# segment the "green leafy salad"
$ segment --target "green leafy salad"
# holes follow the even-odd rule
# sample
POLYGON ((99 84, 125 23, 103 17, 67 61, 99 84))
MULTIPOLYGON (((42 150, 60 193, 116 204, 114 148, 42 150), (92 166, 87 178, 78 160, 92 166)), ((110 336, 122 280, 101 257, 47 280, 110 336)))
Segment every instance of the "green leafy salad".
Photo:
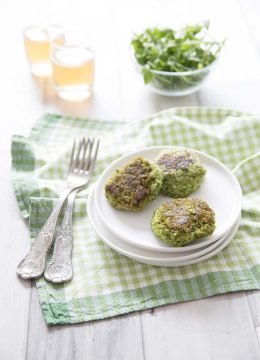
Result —
POLYGON ((218 56, 225 41, 219 42, 214 40, 208 35, 209 22, 203 22, 203 23, 187 26, 177 31, 169 28, 148 28, 143 32, 135 35, 131 42, 136 60, 141 67, 145 83, 153 82, 157 87, 166 88, 182 88, 199 83, 207 73, 207 69, 190 74, 185 72, 204 69, 214 62, 218 56), (170 74, 164 74, 159 72, 176 73, 185 73, 174 76, 170 74))

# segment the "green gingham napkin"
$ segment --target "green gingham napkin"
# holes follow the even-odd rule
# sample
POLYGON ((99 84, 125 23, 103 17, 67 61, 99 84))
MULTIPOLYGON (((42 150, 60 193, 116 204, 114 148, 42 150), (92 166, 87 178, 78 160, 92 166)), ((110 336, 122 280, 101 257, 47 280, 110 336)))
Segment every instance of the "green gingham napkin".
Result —
POLYGON ((63 285, 54 285, 41 278, 36 282, 41 307, 47 324, 66 324, 94 320, 177 302, 197 299, 227 292, 260 288, 260 225, 259 221, 260 207, 260 152, 260 122, 258 117, 230 110, 206 108, 177 108, 161 112, 145 120, 128 124, 95 120, 73 119, 55 115, 45 115, 38 121, 28 137, 14 136, 12 144, 12 164, 13 184, 20 209, 23 216, 29 218, 30 234, 33 239, 48 216, 59 194, 65 186, 69 154, 73 138, 83 136, 101 138, 101 147, 93 183, 101 172, 115 159, 125 153, 145 146, 158 145, 181 145, 204 151, 220 160, 232 169, 236 168, 235 173, 239 180, 244 193, 242 221, 238 233, 226 249, 213 258, 195 265, 173 268, 156 267, 139 263, 117 253, 105 245, 96 235, 89 224, 86 208, 86 199, 89 189, 80 193, 75 205, 73 229, 74 241, 73 257, 74 277, 72 281, 63 285))

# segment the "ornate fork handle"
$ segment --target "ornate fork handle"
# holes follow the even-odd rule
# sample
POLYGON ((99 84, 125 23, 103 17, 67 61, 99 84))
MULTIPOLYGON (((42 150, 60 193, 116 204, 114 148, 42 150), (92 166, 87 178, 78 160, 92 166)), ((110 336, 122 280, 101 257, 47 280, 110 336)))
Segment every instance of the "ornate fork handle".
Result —
POLYGON ((70 193, 73 189, 65 189, 61 196, 46 222, 34 240, 30 250, 23 260, 18 264, 17 269, 17 274, 26 279, 31 279, 40 277, 44 273, 45 264, 47 253, 53 241, 56 226, 59 215, 64 202, 70 193))
POLYGON ((72 220, 74 203, 75 199, 78 189, 72 192, 69 196, 67 205, 62 223, 58 233, 55 239, 53 255, 52 259, 45 269, 44 275, 47 280, 55 283, 59 283, 71 280, 73 276, 72 261, 71 257, 72 253, 73 236, 72 231, 72 220))

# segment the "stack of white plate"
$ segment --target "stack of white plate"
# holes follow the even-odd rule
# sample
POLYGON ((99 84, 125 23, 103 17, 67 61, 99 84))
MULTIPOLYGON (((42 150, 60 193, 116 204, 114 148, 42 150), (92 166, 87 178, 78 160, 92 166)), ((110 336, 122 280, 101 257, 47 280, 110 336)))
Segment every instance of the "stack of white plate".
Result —
POLYGON ((161 266, 175 267, 198 263, 215 255, 225 248, 235 235, 239 226, 241 210, 242 194, 240 186, 234 174, 224 165, 214 158, 202 152, 194 150, 200 158, 203 165, 207 170, 204 180, 199 190, 189 196, 203 199, 215 211, 216 219, 216 228, 212 235, 197 240, 183 247, 171 247, 155 237, 151 229, 151 220, 154 212, 167 197, 160 196, 139 212, 130 212, 117 210, 111 207, 105 197, 104 190, 105 184, 117 168, 121 167, 134 158, 141 156, 152 161, 156 158, 160 151, 167 148, 175 150, 184 148, 163 146, 165 147, 151 147, 142 149, 123 156, 114 162, 103 172, 88 199, 88 214, 90 222, 97 233, 104 242, 113 249, 124 255, 143 263, 161 266))

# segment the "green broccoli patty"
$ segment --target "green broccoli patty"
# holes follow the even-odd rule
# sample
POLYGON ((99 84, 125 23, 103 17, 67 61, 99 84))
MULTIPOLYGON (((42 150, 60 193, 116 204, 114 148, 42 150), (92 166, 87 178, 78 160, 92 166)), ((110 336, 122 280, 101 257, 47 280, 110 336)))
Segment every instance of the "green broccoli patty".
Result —
POLYGON ((212 234, 215 229, 215 214, 205 201, 194 198, 187 199, 171 199, 166 201, 156 210, 152 219, 152 230, 157 237, 169 245, 175 247, 179 247, 198 239, 212 234))
POLYGON ((199 188, 206 172, 206 169, 202 165, 198 156, 194 152, 185 150, 177 151, 170 151, 165 150, 161 152, 156 160, 156 164, 162 169, 163 173, 163 184, 161 190, 162 194, 175 198, 182 198, 187 196, 199 188))
POLYGON ((147 204, 156 198, 161 188, 163 179, 163 172, 158 166, 141 157, 139 157, 134 159, 121 168, 116 170, 115 172, 105 185, 105 195, 110 204, 117 209, 132 211, 137 211, 142 210, 145 206, 147 204))

